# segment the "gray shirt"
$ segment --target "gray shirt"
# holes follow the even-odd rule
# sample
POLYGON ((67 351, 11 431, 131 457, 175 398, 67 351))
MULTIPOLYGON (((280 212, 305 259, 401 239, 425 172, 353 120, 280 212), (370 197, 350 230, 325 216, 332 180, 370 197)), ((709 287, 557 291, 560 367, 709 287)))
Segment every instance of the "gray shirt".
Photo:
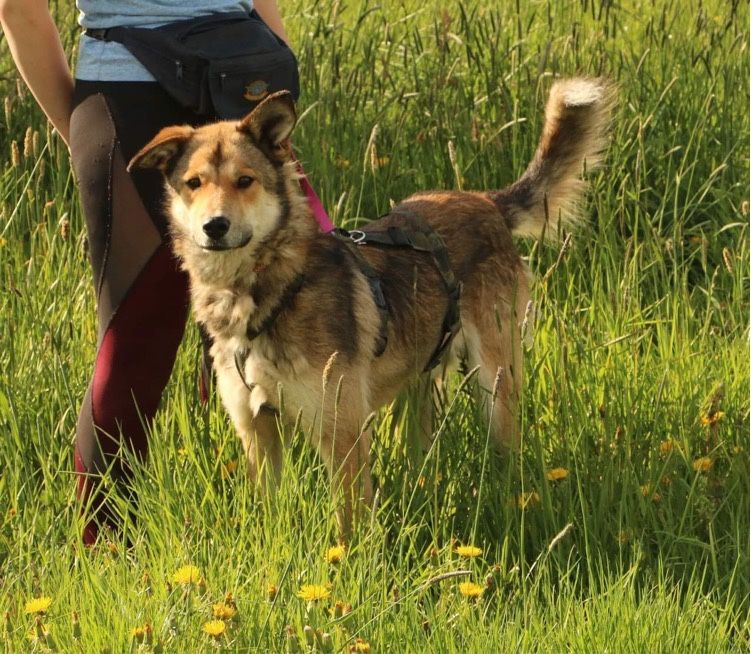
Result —
MULTIPOLYGON (((105 28, 117 26, 134 26, 150 28, 177 21, 213 13, 237 11, 251 11, 253 0, 76 0, 79 11, 79 24, 84 28, 105 28)), ((152 75, 119 43, 101 41, 81 35, 75 74, 76 79, 100 81, 155 81, 152 75)))

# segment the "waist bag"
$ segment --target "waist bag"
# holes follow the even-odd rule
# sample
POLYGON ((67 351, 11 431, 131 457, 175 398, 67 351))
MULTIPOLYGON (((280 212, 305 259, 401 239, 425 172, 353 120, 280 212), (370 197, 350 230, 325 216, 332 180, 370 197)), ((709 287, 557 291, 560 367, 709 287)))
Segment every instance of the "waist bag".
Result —
POLYGON ((85 30, 87 36, 103 41, 115 41, 125 46, 179 104, 199 114, 215 114, 224 119, 241 119, 264 98, 275 91, 289 90, 296 101, 299 95, 299 78, 296 58, 288 46, 253 12, 220 13, 172 23, 156 28, 117 27, 85 30))

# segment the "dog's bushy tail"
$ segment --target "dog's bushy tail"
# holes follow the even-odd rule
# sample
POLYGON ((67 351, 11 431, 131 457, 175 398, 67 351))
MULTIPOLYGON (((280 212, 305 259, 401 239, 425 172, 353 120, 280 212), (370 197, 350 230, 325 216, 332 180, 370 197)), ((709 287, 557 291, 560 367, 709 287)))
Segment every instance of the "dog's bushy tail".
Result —
POLYGON ((574 223, 578 219, 577 206, 586 184, 581 179, 584 164, 589 171, 600 163, 608 140, 607 135, 615 95, 613 87, 603 80, 576 78, 556 82, 551 89, 545 112, 545 122, 540 142, 534 157, 523 175, 511 187, 488 193, 501 211, 513 234, 539 237, 543 233, 556 234, 559 226, 574 223))

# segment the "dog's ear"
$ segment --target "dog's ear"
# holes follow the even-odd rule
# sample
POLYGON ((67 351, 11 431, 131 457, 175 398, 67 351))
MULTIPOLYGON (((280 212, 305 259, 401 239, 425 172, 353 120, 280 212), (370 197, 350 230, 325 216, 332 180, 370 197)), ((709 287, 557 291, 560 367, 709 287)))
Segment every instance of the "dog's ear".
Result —
POLYGON ((181 150, 184 144, 192 137, 194 129, 186 124, 182 126, 171 126, 163 129, 131 159, 127 167, 128 172, 135 168, 152 168, 165 172, 173 159, 181 150))
POLYGON ((273 155, 280 159, 286 159, 289 151, 288 139, 298 120, 292 95, 287 91, 279 91, 267 97, 249 114, 238 124, 237 129, 241 132, 248 134, 256 143, 269 149, 273 155))

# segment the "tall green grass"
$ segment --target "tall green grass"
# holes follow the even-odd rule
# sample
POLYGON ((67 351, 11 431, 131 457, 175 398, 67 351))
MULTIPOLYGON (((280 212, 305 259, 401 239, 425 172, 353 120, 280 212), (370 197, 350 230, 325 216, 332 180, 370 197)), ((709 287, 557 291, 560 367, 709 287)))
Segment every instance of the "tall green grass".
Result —
MULTIPOLYGON (((17 82, 9 55, 2 53, 5 112, 0 138, 0 317, 0 611, 6 611, 5 651, 44 651, 45 638, 27 639, 35 620, 24 612, 25 600, 45 594, 54 600, 43 623, 60 651, 130 651, 133 628, 149 623, 167 651, 283 651, 303 638, 305 624, 331 634, 336 651, 346 651, 363 637, 375 652, 608 651, 747 651, 749 622, 748 77, 748 8, 742 3, 479 2, 447 7, 434 3, 327 2, 282 7, 305 82, 295 143, 316 187, 338 223, 350 225, 388 210, 389 202, 425 188, 496 189, 514 180, 528 163, 540 133, 544 100, 553 78, 578 74, 606 76, 619 85, 619 99, 606 166, 591 176, 586 220, 561 252, 561 244, 519 243, 538 279, 535 345, 526 353, 521 452, 502 460, 484 448, 487 429, 470 380, 452 379, 440 405, 434 444, 426 455, 417 445, 410 399, 381 413, 371 457, 378 490, 377 510, 352 540, 343 563, 330 565, 324 557, 336 534, 327 476, 301 435, 294 434, 281 487, 275 499, 260 498, 241 473, 225 467, 240 456, 240 447, 216 397, 205 411, 196 399, 197 337, 189 332, 155 425, 149 463, 137 467, 133 485, 141 500, 125 532, 91 550, 82 549, 73 491, 72 446, 75 418, 94 356, 94 309, 83 222, 65 150, 17 82), (217 644, 200 630, 227 591, 236 597, 239 618, 217 644), (330 582, 332 596, 311 608, 295 595, 301 584, 330 582), (206 584, 187 587, 167 584, 179 565, 198 565, 206 584), (478 602, 460 597, 457 583, 472 580, 487 588, 478 602), (453 546, 470 542, 483 549, 476 559, 459 559, 453 546), (343 619, 328 613, 337 600, 353 606, 343 619), (80 614, 81 640, 74 640, 71 612, 80 614), (545 473, 560 466, 569 476, 552 482, 545 473), (714 425, 701 424, 714 411, 724 414, 714 425), (268 583, 279 589, 270 602, 268 583)), ((53 3, 68 48, 75 44, 75 18, 69 3, 53 3)))

